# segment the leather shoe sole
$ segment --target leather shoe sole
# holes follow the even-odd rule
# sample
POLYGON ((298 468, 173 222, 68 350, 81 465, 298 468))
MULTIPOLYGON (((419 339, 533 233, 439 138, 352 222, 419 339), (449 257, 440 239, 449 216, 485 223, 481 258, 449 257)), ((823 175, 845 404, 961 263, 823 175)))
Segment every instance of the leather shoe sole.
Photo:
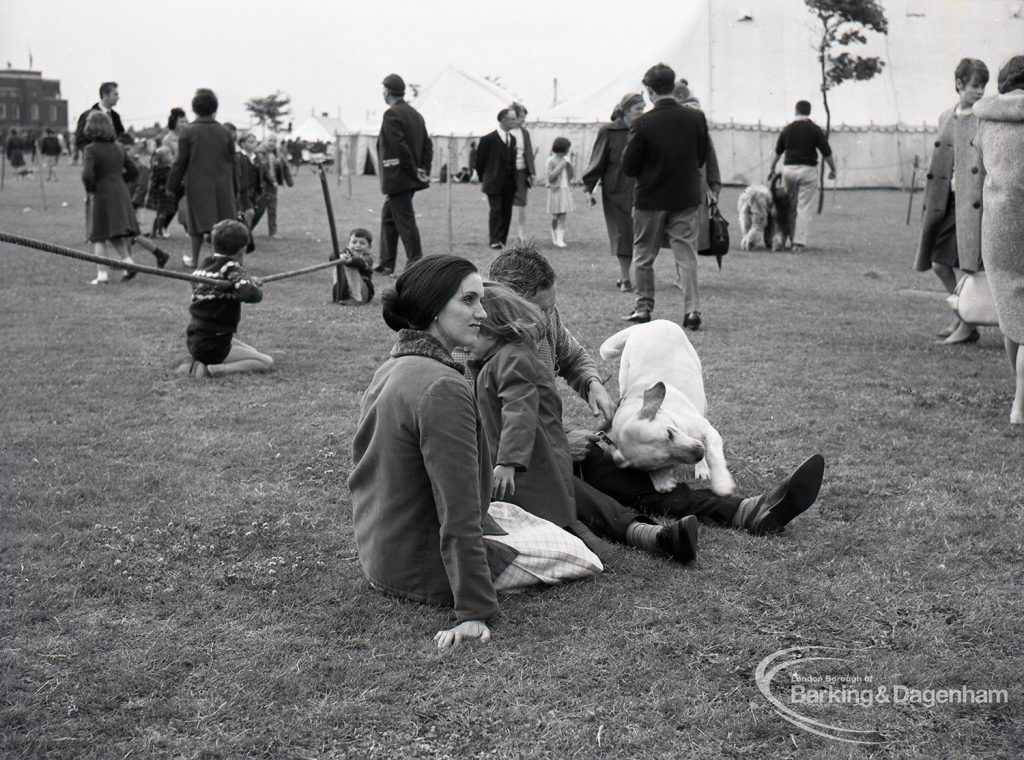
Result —
POLYGON ((758 507, 759 514, 751 526, 750 531, 756 535, 780 533, 790 521, 805 511, 814 503, 820 490, 824 472, 824 457, 819 454, 814 454, 797 467, 789 476, 765 495, 764 500, 758 507))
POLYGON ((646 323, 651 321, 651 316, 649 311, 643 310, 635 310, 634 312, 622 318, 625 321, 636 323, 646 323))
POLYGON ((977 342, 980 338, 980 334, 978 330, 970 325, 962 324, 959 328, 949 335, 942 343, 946 345, 967 344, 977 342))
POLYGON ((696 559, 697 553, 698 529, 698 521, 695 516, 689 515, 670 525, 664 527, 658 534, 658 546, 667 554, 677 561, 684 564, 692 562, 696 559))

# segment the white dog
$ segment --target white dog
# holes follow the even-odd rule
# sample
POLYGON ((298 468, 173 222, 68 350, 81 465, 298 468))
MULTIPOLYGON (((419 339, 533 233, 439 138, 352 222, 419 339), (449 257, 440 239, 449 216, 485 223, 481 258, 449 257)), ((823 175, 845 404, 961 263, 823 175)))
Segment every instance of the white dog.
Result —
POLYGON ((765 232, 773 202, 772 194, 767 186, 759 184, 749 186, 742 191, 737 204, 741 234, 741 250, 746 251, 753 250, 765 240, 765 232))
POLYGON ((610 435, 616 450, 611 454, 617 466, 647 470, 656 489, 662 493, 670 491, 678 484, 672 473, 677 464, 694 464, 696 478, 710 478, 711 489, 720 496, 734 493, 735 483, 727 468, 720 435, 705 417, 706 403, 700 359, 682 328, 668 320, 656 320, 626 328, 607 339, 600 348, 600 355, 607 360, 620 355, 619 386, 621 399, 612 421, 610 435))

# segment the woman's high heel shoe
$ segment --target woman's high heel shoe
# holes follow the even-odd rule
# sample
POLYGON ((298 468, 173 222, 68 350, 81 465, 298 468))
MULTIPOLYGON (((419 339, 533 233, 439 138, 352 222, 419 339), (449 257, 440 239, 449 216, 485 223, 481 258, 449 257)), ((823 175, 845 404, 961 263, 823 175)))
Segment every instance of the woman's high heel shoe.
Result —
POLYGON ((977 342, 980 338, 980 333, 973 325, 962 322, 957 329, 943 341, 944 344, 949 345, 964 343, 972 343, 977 342))

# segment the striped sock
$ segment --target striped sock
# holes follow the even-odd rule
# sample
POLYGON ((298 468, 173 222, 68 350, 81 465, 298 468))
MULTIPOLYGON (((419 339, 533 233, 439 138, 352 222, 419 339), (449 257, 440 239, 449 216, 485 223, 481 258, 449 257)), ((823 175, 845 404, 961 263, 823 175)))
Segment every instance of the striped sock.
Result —
POLYGON ((732 526, 739 528, 749 528, 758 511, 756 508, 761 497, 756 496, 743 499, 739 505, 732 519, 732 526))
POLYGON ((662 529, 662 525, 643 523, 639 521, 634 521, 628 525, 626 533, 626 541, 627 545, 652 551, 660 551, 657 539, 658 535, 662 529))

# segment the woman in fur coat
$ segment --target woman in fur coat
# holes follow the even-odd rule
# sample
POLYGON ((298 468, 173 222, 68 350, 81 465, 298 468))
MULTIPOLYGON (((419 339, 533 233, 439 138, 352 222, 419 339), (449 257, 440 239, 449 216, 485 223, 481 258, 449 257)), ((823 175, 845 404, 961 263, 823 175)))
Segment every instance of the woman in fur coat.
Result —
POLYGON ((1007 353, 1015 379, 1015 390, 1010 419, 1011 424, 1024 425, 1024 344, 1024 216, 1021 212, 1024 205, 1024 131, 1024 54, 1011 59, 999 72, 998 95, 980 100, 973 110, 979 121, 978 140, 986 172, 984 188, 985 213, 982 220, 982 254, 1007 353))

